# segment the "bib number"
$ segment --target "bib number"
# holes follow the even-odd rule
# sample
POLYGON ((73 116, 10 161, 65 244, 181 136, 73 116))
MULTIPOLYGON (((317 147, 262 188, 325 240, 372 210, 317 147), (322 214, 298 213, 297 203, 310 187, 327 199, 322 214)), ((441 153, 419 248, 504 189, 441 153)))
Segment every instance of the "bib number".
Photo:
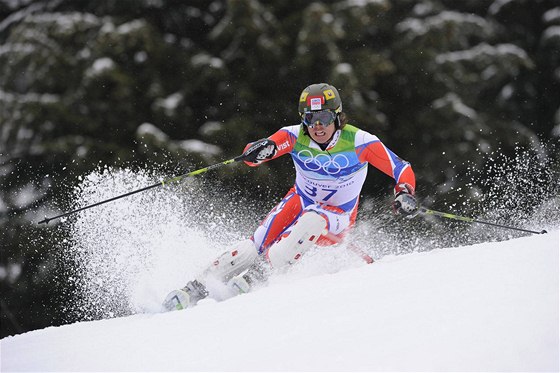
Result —
POLYGON ((306 185, 305 188, 305 192, 311 197, 317 197, 320 192, 321 197, 319 198, 323 201, 328 201, 337 191, 337 189, 329 189, 323 188, 319 189, 316 187, 308 185, 306 185))

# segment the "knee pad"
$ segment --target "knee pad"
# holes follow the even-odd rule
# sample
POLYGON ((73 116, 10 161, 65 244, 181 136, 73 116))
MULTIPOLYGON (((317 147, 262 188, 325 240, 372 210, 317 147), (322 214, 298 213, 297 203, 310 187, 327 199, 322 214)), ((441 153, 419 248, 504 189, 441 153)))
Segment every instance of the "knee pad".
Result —
POLYGON ((304 253, 316 243, 319 238, 327 230, 327 222, 324 217, 313 211, 308 211, 302 215, 294 225, 289 235, 281 239, 270 247, 267 253, 267 258, 269 262, 274 269, 278 269, 297 262, 304 253))
POLYGON ((220 255, 204 273, 204 276, 209 275, 223 282, 226 282, 246 270, 255 260, 258 256, 258 253, 252 240, 247 239, 238 243, 231 250, 227 251, 220 255))

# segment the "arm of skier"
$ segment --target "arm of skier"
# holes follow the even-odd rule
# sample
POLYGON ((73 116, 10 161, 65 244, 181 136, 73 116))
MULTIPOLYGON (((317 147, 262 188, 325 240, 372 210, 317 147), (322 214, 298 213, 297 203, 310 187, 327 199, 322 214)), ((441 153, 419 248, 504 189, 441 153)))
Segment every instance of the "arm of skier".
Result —
POLYGON ((355 148, 360 161, 369 163, 386 174, 394 179, 396 183, 394 190, 395 199, 393 205, 394 211, 404 215, 415 215, 417 211, 417 202, 414 196, 416 184, 415 175, 410 164, 399 157, 389 149, 376 137, 370 134, 365 134, 363 143, 355 148))
POLYGON ((253 155, 250 160, 245 160, 246 164, 252 167, 257 166, 270 160, 275 159, 291 151, 296 141, 296 136, 287 129, 283 128, 278 131, 266 139, 263 139, 247 144, 244 150, 244 154, 248 153, 253 155), (252 146, 256 149, 251 150, 252 146))
POLYGON ((396 184, 395 188, 401 188, 399 184, 408 184, 410 192, 413 195, 415 188, 415 176, 410 164, 399 157, 389 149, 377 138, 362 145, 356 149, 360 161, 369 163, 395 180, 396 184))

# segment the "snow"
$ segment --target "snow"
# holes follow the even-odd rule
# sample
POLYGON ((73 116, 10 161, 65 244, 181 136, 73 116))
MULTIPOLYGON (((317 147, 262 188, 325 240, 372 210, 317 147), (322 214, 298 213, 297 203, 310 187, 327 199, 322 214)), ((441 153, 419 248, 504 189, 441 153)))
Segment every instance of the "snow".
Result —
POLYGON ((542 38, 541 38, 543 43, 559 43, 560 41, 560 26, 551 26, 546 29, 543 33, 542 38))
MULTIPOLYGON (((329 273, 310 273, 306 266, 272 278, 269 284, 250 293, 219 302, 207 299, 192 309, 168 313, 149 313, 47 328, 1 339, 2 371, 204 371, 208 370, 229 371, 355 371, 559 371, 559 231, 557 227, 545 234, 499 242, 436 250, 399 256, 387 256, 370 265, 363 263, 329 273)), ((329 252, 323 251, 316 259, 326 260, 329 252)))
POLYGON ((177 109, 183 100, 185 98, 181 92, 176 92, 164 98, 157 99, 155 103, 156 106, 163 109, 165 111, 166 115, 170 116, 175 115, 177 109))
MULTIPOLYGON (((153 124, 149 123, 142 123, 137 129, 137 137, 143 138, 148 136, 152 138, 156 141, 162 144, 167 142, 172 147, 179 148, 187 152, 200 154, 204 156, 213 156, 221 154, 222 151, 220 147, 215 145, 209 144, 197 139, 173 140, 169 142, 169 136, 153 124)), ((168 105, 172 105, 171 99, 168 98, 167 103, 168 105)), ((169 109, 171 107, 164 107, 165 109, 169 109)))
MULTIPOLYGON (((560 138, 560 107, 556 112, 554 118, 556 123, 557 123, 554 127, 551 132, 551 135, 554 137, 560 138)), ((560 68, 559 71, 560 73, 560 68)))
POLYGON ((18 207, 22 207, 27 206, 38 200, 43 194, 41 190, 36 187, 33 183, 27 183, 26 185, 22 186, 12 198, 13 200, 13 205, 18 207))
MULTIPOLYGON (((22 20, 31 15, 35 12, 40 10, 44 8, 44 4, 40 3, 36 3, 30 5, 26 7, 21 10, 11 13, 10 15, 0 22, 0 32, 2 32, 8 28, 11 25, 22 20)), ((16 1, 11 4, 7 7, 19 7, 19 3, 18 5, 16 1)))
POLYGON ((370 5, 377 5, 387 7, 388 5, 386 0, 347 0, 338 4, 341 8, 348 7, 359 7, 361 8, 366 7, 370 5))
POLYGON ((22 268, 21 264, 15 263, 9 263, 5 266, 0 266, 0 278, 1 280, 6 281, 11 284, 14 284, 17 280, 21 274, 22 270, 22 268))
POLYGON ((144 51, 140 51, 134 54, 134 61, 139 64, 142 63, 146 62, 148 58, 148 54, 144 51))
POLYGON ((60 13, 54 12, 56 13, 41 13, 27 18, 28 21, 39 24, 43 23, 48 24, 55 24, 57 27, 57 31, 61 33, 69 33, 74 31, 77 25, 83 25, 94 26, 99 24, 99 20, 95 15, 87 13, 77 12, 60 13))
POLYGON ((116 66, 115 62, 111 58, 107 57, 103 57, 95 60, 92 65, 85 73, 86 77, 93 78, 115 68, 116 66))
POLYGON ((225 66, 224 62, 221 58, 213 57, 206 53, 199 53, 192 57, 191 61, 194 67, 195 66, 202 66, 206 67, 207 66, 211 68, 218 69, 223 69, 225 66))
POLYGON ((545 12, 542 17, 544 22, 549 24, 552 23, 556 22, 560 22, 560 7, 556 7, 545 12))
POLYGON ((523 61, 529 60, 527 53, 521 48, 513 44, 506 43, 492 46, 486 43, 482 43, 468 50, 450 52, 439 54, 436 58, 436 63, 441 64, 448 62, 470 61, 496 55, 499 56, 514 56, 523 61))
POLYGON ((353 71, 352 65, 348 63, 340 63, 335 66, 335 71, 340 74, 351 74, 353 71))
POLYGON ((116 28, 116 32, 124 35, 133 33, 138 31, 141 30, 146 27, 146 23, 142 20, 133 20, 133 21, 125 23, 121 25, 120 25, 116 28))
POLYGON ((26 43, 10 43, 6 44, 0 45, 0 56, 1 56, 5 54, 9 56, 11 55, 9 54, 15 54, 26 55, 31 54, 35 50, 33 45, 26 43))
POLYGON ((498 13, 502 11, 502 8, 506 7, 515 2, 515 0, 495 0, 489 8, 489 14, 493 15, 497 15, 498 13))
POLYGON ((187 140, 178 141, 178 145, 183 149, 188 152, 197 153, 211 156, 215 156, 222 153, 221 147, 214 145, 195 139, 189 139, 187 140))
POLYGON ((164 132, 154 125, 146 122, 147 123, 142 123, 137 129, 137 136, 142 137, 144 137, 148 135, 152 137, 157 141, 161 143, 165 143, 169 139, 168 135, 164 133, 164 132))
POLYGON ((432 16, 422 19, 408 18, 396 25, 396 31, 404 33, 409 33, 408 38, 412 39, 416 37, 425 35, 430 32, 441 30, 449 23, 456 23, 462 25, 465 27, 473 25, 480 29, 483 33, 490 34, 491 32, 491 25, 483 18, 475 15, 451 11, 444 11, 432 16))
POLYGON ((3 101, 9 104, 19 103, 21 104, 34 103, 49 104, 56 103, 60 101, 60 96, 53 94, 42 94, 38 93, 30 92, 23 94, 16 94, 4 91, 0 87, 0 101, 3 101))
POLYGON ((468 118, 472 119, 476 119, 478 116, 475 110, 469 107, 463 103, 460 97, 453 93, 448 93, 443 97, 434 101, 432 105, 433 105, 434 109, 439 109, 447 106, 450 104, 452 105, 453 111, 468 118))
POLYGON ((3 200, 1 195, 0 198, 0 213, 6 213, 8 211, 6 203, 3 200))
POLYGON ((208 121, 201 126, 199 130, 199 133, 204 136, 210 136, 220 131, 225 127, 222 123, 215 121, 208 121))

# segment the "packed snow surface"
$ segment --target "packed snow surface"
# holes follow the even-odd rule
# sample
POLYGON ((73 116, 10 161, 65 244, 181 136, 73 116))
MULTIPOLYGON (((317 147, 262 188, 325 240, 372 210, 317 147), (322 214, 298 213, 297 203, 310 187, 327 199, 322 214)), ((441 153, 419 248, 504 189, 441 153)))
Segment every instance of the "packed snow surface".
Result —
POLYGON ((502 241, 395 256, 386 256, 372 264, 360 263, 334 272, 296 271, 273 277, 269 284, 250 293, 222 301, 206 300, 193 309, 166 313, 148 313, 48 328, 1 339, 1 371, 186 371, 190 370, 247 371, 354 371, 559 371, 559 230, 554 228, 547 234, 502 241))

